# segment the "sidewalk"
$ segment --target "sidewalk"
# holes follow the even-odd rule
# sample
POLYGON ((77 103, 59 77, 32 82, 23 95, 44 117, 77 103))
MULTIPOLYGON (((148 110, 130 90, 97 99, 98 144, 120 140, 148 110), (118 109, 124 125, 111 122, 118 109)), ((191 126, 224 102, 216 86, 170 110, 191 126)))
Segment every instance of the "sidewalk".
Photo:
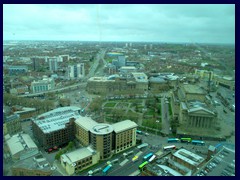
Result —
POLYGON ((55 160, 53 163, 54 166, 57 167, 57 171, 64 176, 69 176, 61 165, 59 161, 55 160))

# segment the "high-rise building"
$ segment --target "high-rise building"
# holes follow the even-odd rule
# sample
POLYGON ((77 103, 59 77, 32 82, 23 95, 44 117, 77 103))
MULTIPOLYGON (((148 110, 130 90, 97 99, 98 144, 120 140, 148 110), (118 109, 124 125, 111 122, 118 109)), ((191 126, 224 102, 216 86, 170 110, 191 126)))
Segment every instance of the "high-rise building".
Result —
POLYGON ((40 62, 38 58, 36 57, 32 57, 31 60, 32 60, 33 70, 36 71, 38 70, 40 66, 40 62))
POLYGON ((97 124, 90 130, 91 134, 91 142, 93 149, 94 149, 99 152, 100 152, 100 159, 105 159, 109 157, 111 157, 112 153, 112 141, 113 137, 112 136, 113 128, 111 125, 107 124, 97 124))
POLYGON ((58 58, 49 58, 49 70, 52 71, 57 71, 58 69, 58 58))
POLYGON ((80 63, 75 65, 70 65, 68 66, 68 70, 67 72, 68 78, 72 78, 70 79, 75 78, 73 79, 81 78, 85 76, 85 72, 84 63, 80 63))

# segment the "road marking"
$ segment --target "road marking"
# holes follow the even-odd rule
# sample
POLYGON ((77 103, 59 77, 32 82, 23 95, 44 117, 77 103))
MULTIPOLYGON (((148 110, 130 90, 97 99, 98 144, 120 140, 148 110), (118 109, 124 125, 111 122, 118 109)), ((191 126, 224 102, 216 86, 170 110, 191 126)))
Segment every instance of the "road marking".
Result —
POLYGON ((137 156, 139 156, 144 152, 140 151, 135 155, 137 156))
POLYGON ((119 164, 121 166, 122 166, 126 164, 126 163, 130 160, 126 159, 119 164))

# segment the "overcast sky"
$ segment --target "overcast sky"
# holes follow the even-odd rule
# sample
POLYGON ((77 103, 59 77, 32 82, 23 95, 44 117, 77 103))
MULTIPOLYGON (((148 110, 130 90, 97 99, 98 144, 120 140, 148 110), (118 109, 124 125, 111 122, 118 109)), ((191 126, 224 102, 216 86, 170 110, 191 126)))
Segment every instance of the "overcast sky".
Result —
POLYGON ((212 5, 186 5, 182 4, 174 5, 170 4, 166 5, 162 4, 156 5, 139 4, 115 5, 96 5, 68 4, 62 5, 52 4, 28 4, 30 5, 22 4, 15 5, 3 4, 3 36, 4 40, 62 40, 107 41, 137 41, 160 42, 179 42, 218 43, 235 43, 235 5, 229 5, 225 4, 221 5, 216 4, 212 5))

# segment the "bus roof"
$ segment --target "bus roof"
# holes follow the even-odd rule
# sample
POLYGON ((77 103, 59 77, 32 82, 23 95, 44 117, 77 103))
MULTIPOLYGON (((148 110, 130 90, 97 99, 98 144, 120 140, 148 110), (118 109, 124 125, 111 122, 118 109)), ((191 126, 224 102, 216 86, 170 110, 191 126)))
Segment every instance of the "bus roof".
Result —
POLYGON ((139 168, 141 168, 147 164, 148 164, 148 161, 147 161, 143 162, 143 163, 139 165, 139 168))

